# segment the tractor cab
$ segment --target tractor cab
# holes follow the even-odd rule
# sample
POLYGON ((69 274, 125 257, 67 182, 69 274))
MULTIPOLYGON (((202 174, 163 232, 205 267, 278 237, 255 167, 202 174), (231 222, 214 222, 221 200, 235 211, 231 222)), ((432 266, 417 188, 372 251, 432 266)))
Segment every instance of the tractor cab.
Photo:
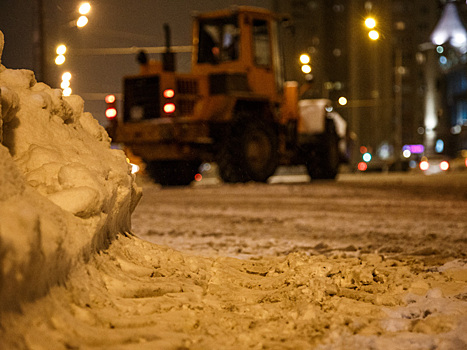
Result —
POLYGON ((197 74, 208 75, 212 76, 212 92, 216 94, 216 85, 223 85, 222 83, 216 84, 213 80, 220 82, 225 81, 229 85, 234 85, 239 89, 247 89, 253 93, 266 96, 273 101, 278 101, 282 88, 283 79, 280 59, 278 39, 277 16, 266 10, 249 7, 235 7, 227 10, 217 11, 195 16, 193 26, 193 40, 192 73, 197 74))

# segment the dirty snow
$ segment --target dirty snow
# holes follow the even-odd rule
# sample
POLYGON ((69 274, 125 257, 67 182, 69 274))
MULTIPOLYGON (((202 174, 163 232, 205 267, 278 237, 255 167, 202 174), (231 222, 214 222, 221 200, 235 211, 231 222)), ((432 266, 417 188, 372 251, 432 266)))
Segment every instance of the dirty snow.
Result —
MULTIPOLYGON (((144 197, 139 201, 140 190, 130 172, 123 153, 111 149, 107 134, 85 110, 79 96, 62 97, 58 91, 36 81, 32 72, 0 67, 1 108, 0 183, 0 349, 465 349, 467 345, 467 284, 466 233, 467 229, 465 175, 436 179, 430 183, 412 178, 379 182, 343 177, 335 184, 329 183, 261 185, 256 184, 166 189, 142 181, 144 197)), ((0 35, 0 54, 4 41, 0 35)))

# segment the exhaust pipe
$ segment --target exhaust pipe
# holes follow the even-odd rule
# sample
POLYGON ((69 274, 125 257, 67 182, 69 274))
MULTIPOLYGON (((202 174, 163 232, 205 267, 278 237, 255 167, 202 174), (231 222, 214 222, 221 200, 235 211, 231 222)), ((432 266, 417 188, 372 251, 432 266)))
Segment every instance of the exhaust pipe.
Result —
POLYGON ((163 70, 166 71, 171 72, 175 72, 175 55, 176 54, 171 51, 171 33, 169 25, 166 22, 163 27, 164 28, 165 44, 166 49, 164 53, 162 53, 162 62, 163 70))

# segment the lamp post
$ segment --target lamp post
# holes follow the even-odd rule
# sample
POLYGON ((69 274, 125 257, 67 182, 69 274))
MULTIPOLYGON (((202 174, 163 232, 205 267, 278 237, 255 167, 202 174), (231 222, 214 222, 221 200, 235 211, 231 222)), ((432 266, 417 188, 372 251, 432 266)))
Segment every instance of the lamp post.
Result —
MULTIPOLYGON (((394 147, 394 165, 396 171, 402 171, 402 160, 401 156, 402 148, 402 90, 404 69, 402 59, 402 49, 398 47, 390 49, 393 51, 394 59, 393 66, 394 88, 394 107, 393 114, 394 118, 393 120, 394 126, 392 139, 394 147)), ((380 34, 377 28, 377 20, 373 17, 367 17, 365 20, 365 27, 369 30, 368 37, 373 41, 378 41, 380 38, 380 34)), ((377 83, 377 78, 375 73, 375 97, 379 99, 380 97, 377 89, 376 91, 377 83)), ((375 107, 375 113, 377 113, 381 100, 376 102, 375 107)))

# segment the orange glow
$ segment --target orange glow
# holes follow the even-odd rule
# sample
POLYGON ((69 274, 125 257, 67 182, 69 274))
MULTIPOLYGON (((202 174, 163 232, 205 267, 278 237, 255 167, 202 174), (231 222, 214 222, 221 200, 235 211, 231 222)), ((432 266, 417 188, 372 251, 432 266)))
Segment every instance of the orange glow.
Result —
POLYGON ((368 151, 367 147, 363 146, 361 146, 360 149, 360 153, 363 154, 367 153, 368 151))
POLYGON ((447 171, 449 168, 450 167, 449 162, 445 161, 442 161, 439 165, 440 169, 443 171, 447 171))
POLYGON ((112 119, 116 117, 117 116, 117 112, 116 108, 108 108, 107 110, 106 108, 105 114, 108 119, 112 119))
POLYGON ((199 173, 197 173, 194 178, 195 178, 195 181, 199 181, 198 182, 202 180, 202 175, 199 173))
POLYGON ((164 89, 163 96, 166 98, 173 98, 175 94, 175 93, 173 89, 166 89, 165 91, 164 89))
POLYGON ((171 103, 168 103, 164 105, 163 109, 165 113, 170 114, 174 112, 175 112, 176 106, 175 108, 175 104, 171 103))
POLYGON ((362 171, 362 172, 367 170, 368 166, 366 162, 361 162, 359 163, 358 164, 358 170, 361 171, 362 171))
POLYGON ((117 100, 116 99, 115 95, 114 95, 110 94, 112 95, 107 95, 105 98, 105 102, 108 103, 113 103, 117 100))

